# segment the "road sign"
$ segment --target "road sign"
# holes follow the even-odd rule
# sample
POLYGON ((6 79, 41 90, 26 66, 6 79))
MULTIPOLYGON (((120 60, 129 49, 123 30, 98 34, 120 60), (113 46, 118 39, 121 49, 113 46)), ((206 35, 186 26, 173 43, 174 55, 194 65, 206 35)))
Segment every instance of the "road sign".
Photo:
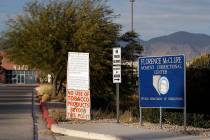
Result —
POLYGON ((121 66, 120 65, 118 66, 113 66, 113 83, 121 83, 121 66))
POLYGON ((90 102, 89 73, 89 53, 88 53, 69 52, 68 55, 67 77, 67 81, 66 106, 66 118, 69 119, 73 119, 90 120, 90 102))
POLYGON ((185 59, 184 55, 178 55, 176 56, 172 56, 150 57, 140 57, 139 60, 139 81, 140 89, 139 87, 140 98, 139 103, 140 101, 140 107, 157 108, 184 108, 185 106, 185 59))
POLYGON ((121 65, 121 48, 113 48, 113 65, 121 65))

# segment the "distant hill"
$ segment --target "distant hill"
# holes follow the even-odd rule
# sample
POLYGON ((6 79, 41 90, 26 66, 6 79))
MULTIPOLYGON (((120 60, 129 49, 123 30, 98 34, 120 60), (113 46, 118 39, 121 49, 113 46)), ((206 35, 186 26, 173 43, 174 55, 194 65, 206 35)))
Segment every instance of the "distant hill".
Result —
POLYGON ((187 59, 190 60, 197 56, 208 53, 210 53, 210 36, 203 34, 192 33, 181 31, 165 36, 164 36, 153 38, 147 41, 142 41, 142 42, 144 45, 144 51, 143 55, 145 56, 152 55, 156 56, 163 55, 170 55, 181 54, 185 54, 187 59))

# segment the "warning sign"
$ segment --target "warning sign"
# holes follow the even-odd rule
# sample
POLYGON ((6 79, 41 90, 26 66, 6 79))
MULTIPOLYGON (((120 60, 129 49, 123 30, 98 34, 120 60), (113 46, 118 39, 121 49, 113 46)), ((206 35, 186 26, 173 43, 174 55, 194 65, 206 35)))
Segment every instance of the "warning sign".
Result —
POLYGON ((67 92, 67 100, 66 104, 67 108, 67 118, 72 119, 91 120, 90 119, 90 91, 88 90, 77 90, 69 89, 67 92))

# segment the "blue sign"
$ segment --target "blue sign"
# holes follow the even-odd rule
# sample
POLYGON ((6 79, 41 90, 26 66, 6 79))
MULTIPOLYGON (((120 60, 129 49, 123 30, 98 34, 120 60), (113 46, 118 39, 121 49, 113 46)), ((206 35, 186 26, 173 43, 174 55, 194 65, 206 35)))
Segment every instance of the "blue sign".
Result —
POLYGON ((183 55, 179 55, 175 56, 171 56, 151 57, 140 57, 139 60, 139 90, 140 96, 139 103, 140 107, 157 108, 184 108, 185 96, 185 56, 183 55))

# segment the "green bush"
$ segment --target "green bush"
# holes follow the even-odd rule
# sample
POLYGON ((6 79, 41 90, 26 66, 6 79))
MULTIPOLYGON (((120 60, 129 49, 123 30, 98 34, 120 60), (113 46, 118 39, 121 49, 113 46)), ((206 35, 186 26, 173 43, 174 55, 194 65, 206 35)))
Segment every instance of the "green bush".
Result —
POLYGON ((183 112, 171 112, 163 111, 163 122, 168 124, 175 125, 183 125, 183 118, 184 120, 183 112))
POLYGON ((201 114, 197 114, 193 113, 195 114, 188 114, 187 117, 188 125, 194 126, 195 127, 210 128, 210 115, 201 114))
POLYGON ((159 121, 159 110, 157 109, 149 108, 145 108, 147 109, 143 109, 142 112, 143 121, 146 121, 154 123, 158 123, 159 121))

